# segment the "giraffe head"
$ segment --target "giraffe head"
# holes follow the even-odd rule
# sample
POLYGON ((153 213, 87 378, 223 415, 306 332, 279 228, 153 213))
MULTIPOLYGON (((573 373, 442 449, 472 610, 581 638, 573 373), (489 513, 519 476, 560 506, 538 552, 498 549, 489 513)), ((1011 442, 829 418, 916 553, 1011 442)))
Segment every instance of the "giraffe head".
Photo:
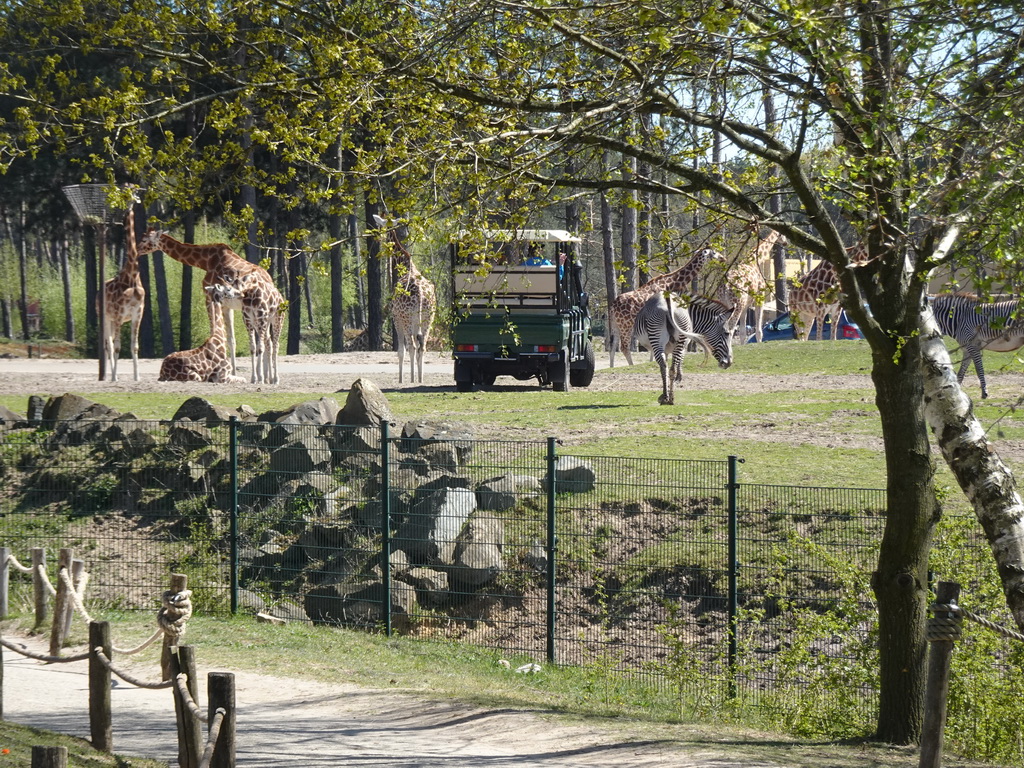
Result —
POLYGON ((142 239, 138 242, 137 249, 139 255, 147 254, 156 251, 162 250, 161 239, 166 232, 150 228, 145 234, 142 239))
POLYGON ((216 303, 235 302, 240 301, 244 294, 239 288, 237 283, 229 285, 222 283, 215 283, 215 284, 204 287, 211 299, 216 303))

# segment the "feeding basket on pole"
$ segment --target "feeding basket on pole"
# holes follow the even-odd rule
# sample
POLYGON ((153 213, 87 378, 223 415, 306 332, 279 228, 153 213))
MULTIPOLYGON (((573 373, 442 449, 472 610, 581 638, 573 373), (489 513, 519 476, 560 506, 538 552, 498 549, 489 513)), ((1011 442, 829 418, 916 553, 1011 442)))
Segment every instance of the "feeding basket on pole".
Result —
POLYGON ((107 337, 106 328, 105 275, 106 247, 106 225, 122 222, 127 212, 125 207, 112 205, 110 201, 110 192, 117 189, 116 185, 92 183, 63 186, 63 190, 81 223, 95 227, 99 253, 97 258, 99 277, 98 302, 98 320, 99 340, 97 345, 99 365, 99 380, 106 380, 106 360, 105 341, 107 337))

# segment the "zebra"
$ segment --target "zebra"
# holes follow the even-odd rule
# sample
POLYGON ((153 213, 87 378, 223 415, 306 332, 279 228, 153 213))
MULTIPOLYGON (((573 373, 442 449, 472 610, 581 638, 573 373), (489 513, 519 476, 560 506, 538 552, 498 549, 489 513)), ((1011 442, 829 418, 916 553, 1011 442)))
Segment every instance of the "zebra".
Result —
POLYGON ((658 404, 667 405, 674 404, 674 383, 681 380, 681 369, 687 343, 693 341, 704 349, 706 355, 713 354, 722 368, 728 368, 732 362, 732 339, 725 327, 732 313, 725 305, 712 299, 698 298, 691 300, 688 306, 684 305, 668 291, 659 291, 646 301, 634 321, 633 340, 650 349, 660 368, 663 390, 658 404), (671 356, 671 372, 666 363, 666 355, 671 356))
POLYGON ((973 361, 981 385, 982 397, 987 399, 988 395, 982 359, 982 349, 1005 352, 1017 350, 1024 345, 1024 318, 1017 316, 1021 306, 1017 299, 985 304, 977 295, 959 292, 935 295, 929 297, 935 319, 942 333, 953 338, 961 348, 963 356, 958 375, 958 382, 963 383, 969 365, 973 361))

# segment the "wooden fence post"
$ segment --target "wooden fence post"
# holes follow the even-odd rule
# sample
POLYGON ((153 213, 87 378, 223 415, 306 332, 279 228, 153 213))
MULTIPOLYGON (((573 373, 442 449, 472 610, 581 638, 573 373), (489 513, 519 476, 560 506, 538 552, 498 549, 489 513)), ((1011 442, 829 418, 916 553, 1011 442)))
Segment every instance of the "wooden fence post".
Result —
MULTIPOLYGON (((169 635, 165 634, 163 641, 161 660, 162 680, 172 679, 170 678, 172 647, 177 643, 177 638, 173 638, 169 635)), ((187 575, 178 573, 172 573, 170 579, 170 584, 169 591, 172 593, 179 593, 187 590, 188 579, 187 575)))
MULTIPOLYGON (((201 723, 183 699, 176 684, 172 689, 173 693, 178 731, 178 758, 179 768, 199 768, 203 751, 201 723)), ((172 681, 181 673, 187 676, 186 688, 194 703, 198 696, 194 649, 187 645, 177 646, 177 653, 171 655, 171 667, 172 681)))
POLYGON ((60 578, 60 573, 65 570, 70 576, 73 557, 71 548, 60 548, 59 553, 57 575, 55 586, 56 593, 54 601, 54 611, 49 650, 50 656, 58 656, 65 640, 64 629, 66 608, 70 600, 64 580, 60 578))
POLYGON ((96 649, 100 648, 109 661, 112 656, 112 647, 109 622, 94 622, 89 623, 89 707, 91 744, 95 749, 109 753, 113 751, 112 738, 111 685, 111 671, 100 659, 96 649))
POLYGON ((11 551, 9 547, 0 547, 0 619, 4 619, 8 617, 9 611, 9 579, 10 559, 11 551))
MULTIPOLYGON (((950 673, 951 659, 954 643, 959 636, 959 624, 950 624, 951 620, 957 620, 957 614, 949 611, 935 611, 928 625, 929 654, 924 716, 922 731, 919 768, 941 768, 942 751, 950 673)), ((936 605, 956 604, 960 591, 960 585, 952 582, 939 582, 936 591, 936 605)))
POLYGON ((48 597, 40 571, 40 567, 45 571, 46 563, 45 550, 41 548, 31 548, 34 609, 35 613, 35 622, 34 629, 39 629, 47 619, 47 603, 48 597))
POLYGON ((233 674, 224 672, 209 672, 207 685, 209 702, 208 715, 211 724, 218 709, 224 709, 225 714, 210 763, 210 768, 235 768, 236 755, 235 724, 236 719, 235 706, 235 686, 233 674))
POLYGON ((68 764, 68 752, 66 747, 62 746, 53 747, 43 746, 33 746, 31 756, 31 768, 67 768, 68 764))
MULTIPOLYGON (((71 582, 76 593, 80 590, 81 584, 84 577, 85 567, 84 561, 80 559, 73 559, 69 573, 71 582)), ((73 599, 69 599, 65 609, 65 619, 62 637, 67 638, 70 634, 72 622, 76 607, 73 599)))

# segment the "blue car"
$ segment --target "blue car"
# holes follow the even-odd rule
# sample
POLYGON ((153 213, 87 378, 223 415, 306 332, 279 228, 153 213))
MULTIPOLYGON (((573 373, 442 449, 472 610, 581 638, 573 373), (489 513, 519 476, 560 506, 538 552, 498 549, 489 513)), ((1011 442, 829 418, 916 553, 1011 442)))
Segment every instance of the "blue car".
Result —
MULTIPOLYGON (((792 340, 796 338, 794 327, 790 313, 786 312, 763 326, 763 341, 780 340, 792 340)), ((839 330, 838 339, 863 339, 864 337, 858 325, 853 322, 847 317, 845 310, 840 310, 838 326, 839 330)), ((825 321, 823 339, 831 339, 832 325, 828 316, 825 321)), ((816 321, 812 324, 809 336, 809 340, 816 340, 817 328, 816 321)), ((756 335, 751 334, 747 340, 748 343, 757 342, 756 335)))

